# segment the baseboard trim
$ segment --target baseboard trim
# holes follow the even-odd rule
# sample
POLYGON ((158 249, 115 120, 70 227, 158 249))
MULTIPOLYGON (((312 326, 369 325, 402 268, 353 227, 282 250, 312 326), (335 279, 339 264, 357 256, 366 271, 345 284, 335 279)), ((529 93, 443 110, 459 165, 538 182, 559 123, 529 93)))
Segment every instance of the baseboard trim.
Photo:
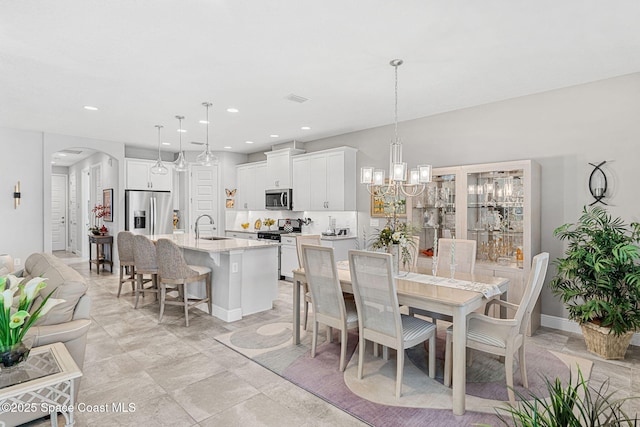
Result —
MULTIPOLYGON (((582 331, 579 324, 571 320, 554 316, 547 315, 541 314, 541 326, 559 330, 566 332, 575 333, 582 335, 582 331)), ((640 346, 640 333, 635 333, 631 341, 631 345, 640 346)))

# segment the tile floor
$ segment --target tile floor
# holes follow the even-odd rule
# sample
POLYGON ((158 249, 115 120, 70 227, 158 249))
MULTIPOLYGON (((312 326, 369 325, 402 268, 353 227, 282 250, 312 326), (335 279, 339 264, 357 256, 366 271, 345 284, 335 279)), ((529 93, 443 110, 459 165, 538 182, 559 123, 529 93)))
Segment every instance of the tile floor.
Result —
MULTIPOLYGON (((168 306, 162 325, 157 322, 158 305, 147 302, 137 310, 133 309, 133 298, 129 293, 117 299, 117 272, 97 275, 95 269, 89 273, 88 263, 63 252, 55 252, 87 278, 92 299, 92 326, 89 332, 84 372, 78 400, 89 406, 117 403, 132 404, 135 411, 116 413, 75 412, 76 426, 135 426, 142 425, 165 426, 357 426, 365 424, 217 342, 214 336, 257 322, 280 317, 291 312, 291 284, 280 281, 278 300, 274 301, 274 310, 250 316, 238 322, 226 323, 197 310, 192 312, 189 328, 185 328, 181 308, 168 306)), ((610 391, 617 390, 616 396, 622 397, 640 394, 640 347, 631 347, 624 361, 603 361, 587 353, 582 336, 541 328, 531 339, 550 348, 594 360, 592 383, 597 384, 610 380, 610 391)), ((629 401, 625 408, 640 413, 640 401, 629 401)), ((31 427, 50 425, 48 418, 25 425, 31 427)), ((58 423, 65 424, 61 416, 58 423)))

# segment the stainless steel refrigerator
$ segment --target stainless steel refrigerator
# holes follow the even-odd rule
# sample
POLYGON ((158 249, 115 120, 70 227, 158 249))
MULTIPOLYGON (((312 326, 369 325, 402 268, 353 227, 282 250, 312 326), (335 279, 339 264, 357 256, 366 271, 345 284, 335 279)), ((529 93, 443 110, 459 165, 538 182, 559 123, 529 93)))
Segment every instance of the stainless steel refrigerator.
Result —
POLYGON ((136 234, 150 235, 169 234, 173 233, 173 223, 172 196, 170 191, 125 190, 125 229, 136 234))

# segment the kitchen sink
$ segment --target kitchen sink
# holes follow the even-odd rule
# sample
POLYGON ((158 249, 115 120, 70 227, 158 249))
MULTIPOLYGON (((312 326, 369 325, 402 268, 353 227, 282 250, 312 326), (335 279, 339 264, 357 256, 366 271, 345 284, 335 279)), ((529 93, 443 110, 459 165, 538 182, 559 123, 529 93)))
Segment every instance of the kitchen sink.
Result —
POLYGON ((226 240, 231 239, 227 237, 209 236, 207 237, 201 237, 198 239, 207 240, 226 240))

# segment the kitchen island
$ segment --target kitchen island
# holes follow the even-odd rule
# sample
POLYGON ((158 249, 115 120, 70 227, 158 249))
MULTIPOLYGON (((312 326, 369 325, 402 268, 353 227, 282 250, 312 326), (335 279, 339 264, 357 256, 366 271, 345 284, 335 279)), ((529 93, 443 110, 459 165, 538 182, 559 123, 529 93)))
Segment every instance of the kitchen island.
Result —
MULTIPOLYGON (((168 234, 164 235, 148 236, 153 240, 164 238, 171 240, 184 250, 184 257, 188 264, 204 266, 212 268, 212 281, 213 315, 222 320, 229 322, 240 320, 243 316, 272 309, 273 300, 277 299, 278 287, 278 242, 258 241, 231 238, 211 237, 196 239, 194 234, 168 234)), ((204 281, 197 287, 192 287, 189 293, 198 297, 205 296, 204 281)))

